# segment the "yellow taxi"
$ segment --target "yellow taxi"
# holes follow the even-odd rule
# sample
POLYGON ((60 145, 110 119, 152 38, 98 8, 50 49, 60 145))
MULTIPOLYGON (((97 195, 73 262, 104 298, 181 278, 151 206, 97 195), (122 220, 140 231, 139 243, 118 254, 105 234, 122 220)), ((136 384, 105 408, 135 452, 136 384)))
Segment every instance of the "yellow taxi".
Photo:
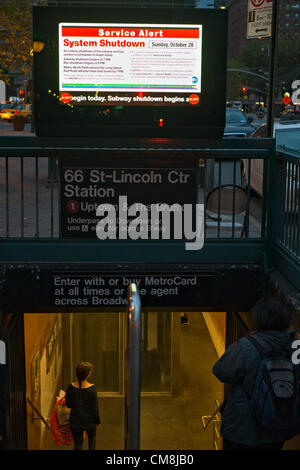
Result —
POLYGON ((0 112, 0 119, 3 120, 11 121, 12 116, 14 115, 17 110, 14 108, 2 108, 0 112))
POLYGON ((25 105, 21 105, 9 108, 5 108, 1 109, 0 114, 0 119, 3 120, 11 121, 12 117, 16 114, 20 114, 20 115, 24 116, 26 122, 30 122, 32 113, 31 111, 31 107, 30 103, 25 105))
POLYGON ((25 117, 26 122, 31 122, 32 113, 31 108, 31 104, 28 104, 20 106, 17 107, 17 111, 19 111, 19 114, 25 117))

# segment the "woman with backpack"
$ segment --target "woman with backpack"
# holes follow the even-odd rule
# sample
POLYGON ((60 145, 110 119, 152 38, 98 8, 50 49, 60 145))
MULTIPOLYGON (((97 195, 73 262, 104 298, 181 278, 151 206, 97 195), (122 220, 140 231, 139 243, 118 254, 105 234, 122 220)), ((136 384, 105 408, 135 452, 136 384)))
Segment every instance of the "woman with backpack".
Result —
POLYGON ((92 370, 92 365, 88 362, 80 362, 76 367, 76 373, 77 381, 69 385, 66 391, 66 407, 71 408, 70 419, 70 427, 74 440, 74 450, 82 450, 83 444, 83 434, 85 430, 89 438, 88 439, 89 450, 95 450, 96 446, 96 427, 100 424, 100 420, 98 404, 97 390, 95 385, 88 382, 88 378, 90 377, 92 370))
POLYGON ((223 438, 223 450, 255 450, 274 449, 279 450, 283 447, 285 440, 289 439, 299 432, 295 430, 293 412, 298 418, 299 408, 299 386, 295 378, 299 378, 299 366, 294 366, 291 359, 293 350, 291 348, 293 342, 296 338, 295 330, 289 330, 289 317, 284 307, 279 301, 262 299, 254 307, 250 313, 251 322, 254 330, 248 337, 244 337, 230 345, 213 367, 213 373, 220 381, 231 385, 231 391, 226 401, 222 407, 221 434, 223 438))

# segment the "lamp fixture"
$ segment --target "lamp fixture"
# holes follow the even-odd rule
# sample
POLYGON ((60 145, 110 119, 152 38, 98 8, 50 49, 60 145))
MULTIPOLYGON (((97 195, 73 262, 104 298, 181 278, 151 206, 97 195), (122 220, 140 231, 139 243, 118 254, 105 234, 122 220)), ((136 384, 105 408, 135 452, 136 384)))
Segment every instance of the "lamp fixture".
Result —
POLYGON ((39 53, 44 49, 45 43, 41 41, 33 41, 33 52, 35 53, 39 53))

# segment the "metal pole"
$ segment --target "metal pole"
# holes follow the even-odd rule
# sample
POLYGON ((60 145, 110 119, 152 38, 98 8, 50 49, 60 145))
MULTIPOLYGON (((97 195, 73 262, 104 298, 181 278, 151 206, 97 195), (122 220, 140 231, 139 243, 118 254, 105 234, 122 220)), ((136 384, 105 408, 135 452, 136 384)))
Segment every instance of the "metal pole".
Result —
POLYGON ((275 105, 274 101, 275 95, 275 86, 276 80, 275 76, 276 68, 277 44, 277 37, 279 16, 280 4, 280 0, 273 0, 272 7, 272 28, 271 45, 269 71, 269 83, 268 104, 267 127, 267 137, 273 137, 273 129, 274 113, 275 105))
POLYGON ((127 329, 127 343, 126 366, 125 402, 125 450, 139 450, 140 442, 140 398, 141 376, 141 303, 140 296, 138 292, 136 284, 130 284, 128 288, 127 297, 128 318, 127 329))

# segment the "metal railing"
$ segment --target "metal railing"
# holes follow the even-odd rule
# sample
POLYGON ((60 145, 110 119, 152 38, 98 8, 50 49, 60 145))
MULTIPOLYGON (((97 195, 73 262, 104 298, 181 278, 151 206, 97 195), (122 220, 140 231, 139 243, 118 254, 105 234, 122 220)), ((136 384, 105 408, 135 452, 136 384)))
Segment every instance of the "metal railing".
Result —
MULTIPOLYGON (((201 192, 202 203, 207 203, 207 199, 211 192, 215 190, 215 212, 206 211, 205 232, 205 237, 211 239, 236 239, 242 236, 247 239, 266 239, 267 221, 267 200, 268 184, 267 180, 268 162, 268 151, 246 151, 237 153, 231 150, 216 150, 212 152, 199 152, 199 162, 198 177, 201 181, 195 191, 201 192), (261 199, 254 197, 251 191, 251 162, 265 158, 264 173, 264 192, 261 199), (248 162, 248 173, 246 185, 244 161, 248 162), (244 197, 242 201, 239 187, 243 188, 244 197), (228 187, 226 194, 221 190, 224 186, 228 187), (245 225, 248 229, 243 232, 245 225)), ((0 149, 0 239, 42 240, 62 240, 61 191, 61 184, 59 172, 60 157, 49 157, 39 156, 37 151, 32 151, 32 155, 4 156, 0 149)))
POLYGON ((276 209, 276 230, 274 240, 274 263, 283 274, 300 290, 300 156, 281 152, 278 152, 276 161, 277 171, 277 186, 276 190, 277 194, 276 209))
POLYGON ((211 423, 213 427, 212 438, 212 444, 214 449, 217 450, 221 450, 221 443, 220 445, 221 439, 220 429, 221 423, 221 416, 220 409, 221 411, 221 406, 218 400, 214 400, 214 410, 212 414, 210 415, 206 415, 202 416, 202 421, 203 429, 206 430, 211 423))
POLYGON ((128 314, 127 331, 126 372, 125 397, 125 405, 124 403, 125 417, 124 421, 125 427, 124 432, 125 450, 139 450, 140 446, 140 401, 141 379, 141 299, 136 284, 133 283, 128 286, 127 301, 128 314))
MULTIPOLYGON (((227 349, 229 345, 237 341, 241 338, 247 336, 250 332, 250 328, 245 317, 243 319, 242 315, 246 316, 247 315, 239 312, 226 312, 226 332, 225 345, 225 349, 227 349)), ((232 384, 224 383, 224 400, 226 401, 232 388, 232 384)))
POLYGON ((26 377, 25 377, 24 332, 23 313, 15 313, 11 318, 4 332, 3 339, 6 345, 6 350, 7 356, 5 365, 1 365, 0 382, 0 388, 2 404, 0 408, 0 430, 2 427, 0 448, 6 449, 23 450, 27 448, 26 404, 26 377))
POLYGON ((57 164, 54 158, 34 157, 0 157, 0 198, 1 202, 0 217, 0 238, 19 238, 24 239, 55 238, 59 238, 59 186, 56 173, 56 168, 57 164))
POLYGON ((250 331, 250 328, 244 320, 239 312, 227 312, 226 317, 226 348, 231 344, 236 341, 243 337, 248 335, 250 331))
POLYGON ((44 418, 41 413, 38 409, 31 401, 27 396, 27 401, 32 409, 35 414, 36 412, 37 416, 35 417, 34 417, 32 412, 32 420, 38 419, 42 421, 47 428, 48 429, 50 430, 51 428, 50 427, 49 420, 48 418, 44 418))
POLYGON ((99 261, 146 262, 150 260, 160 262, 184 262, 188 261, 210 263, 260 263, 261 257, 266 256, 267 269, 273 264, 300 289, 299 262, 300 253, 299 190, 300 171, 299 166, 299 157, 280 152, 276 157, 273 139, 225 139, 218 141, 189 143, 188 148, 179 143, 164 149, 157 144, 146 147, 122 144, 118 146, 99 145, 89 146, 89 142, 82 140, 77 147, 58 139, 54 148, 53 139, 15 139, 13 143, 4 138, 0 151, 0 239, 4 255, 1 259, 5 262, 71 261, 76 259, 82 262, 99 261), (195 187, 195 200, 205 204, 205 241, 203 250, 187 252, 181 240, 136 240, 124 251, 124 241, 107 240, 100 243, 96 236, 90 239, 77 237, 65 239, 62 234, 64 219, 62 189, 61 162, 69 158, 82 161, 88 156, 95 156, 95 165, 100 169, 102 159, 109 159, 113 169, 115 157, 124 163, 146 156, 155 153, 156 161, 178 158, 184 157, 190 166, 194 166, 198 183, 195 187), (260 172, 261 197, 253 192, 255 173, 259 166, 260 172), (151 250, 142 249, 144 244, 151 244, 151 250), (154 245, 156 259, 152 258, 154 245), (213 205, 209 199, 213 194, 213 205), (26 246, 30 247, 27 256, 26 246))

